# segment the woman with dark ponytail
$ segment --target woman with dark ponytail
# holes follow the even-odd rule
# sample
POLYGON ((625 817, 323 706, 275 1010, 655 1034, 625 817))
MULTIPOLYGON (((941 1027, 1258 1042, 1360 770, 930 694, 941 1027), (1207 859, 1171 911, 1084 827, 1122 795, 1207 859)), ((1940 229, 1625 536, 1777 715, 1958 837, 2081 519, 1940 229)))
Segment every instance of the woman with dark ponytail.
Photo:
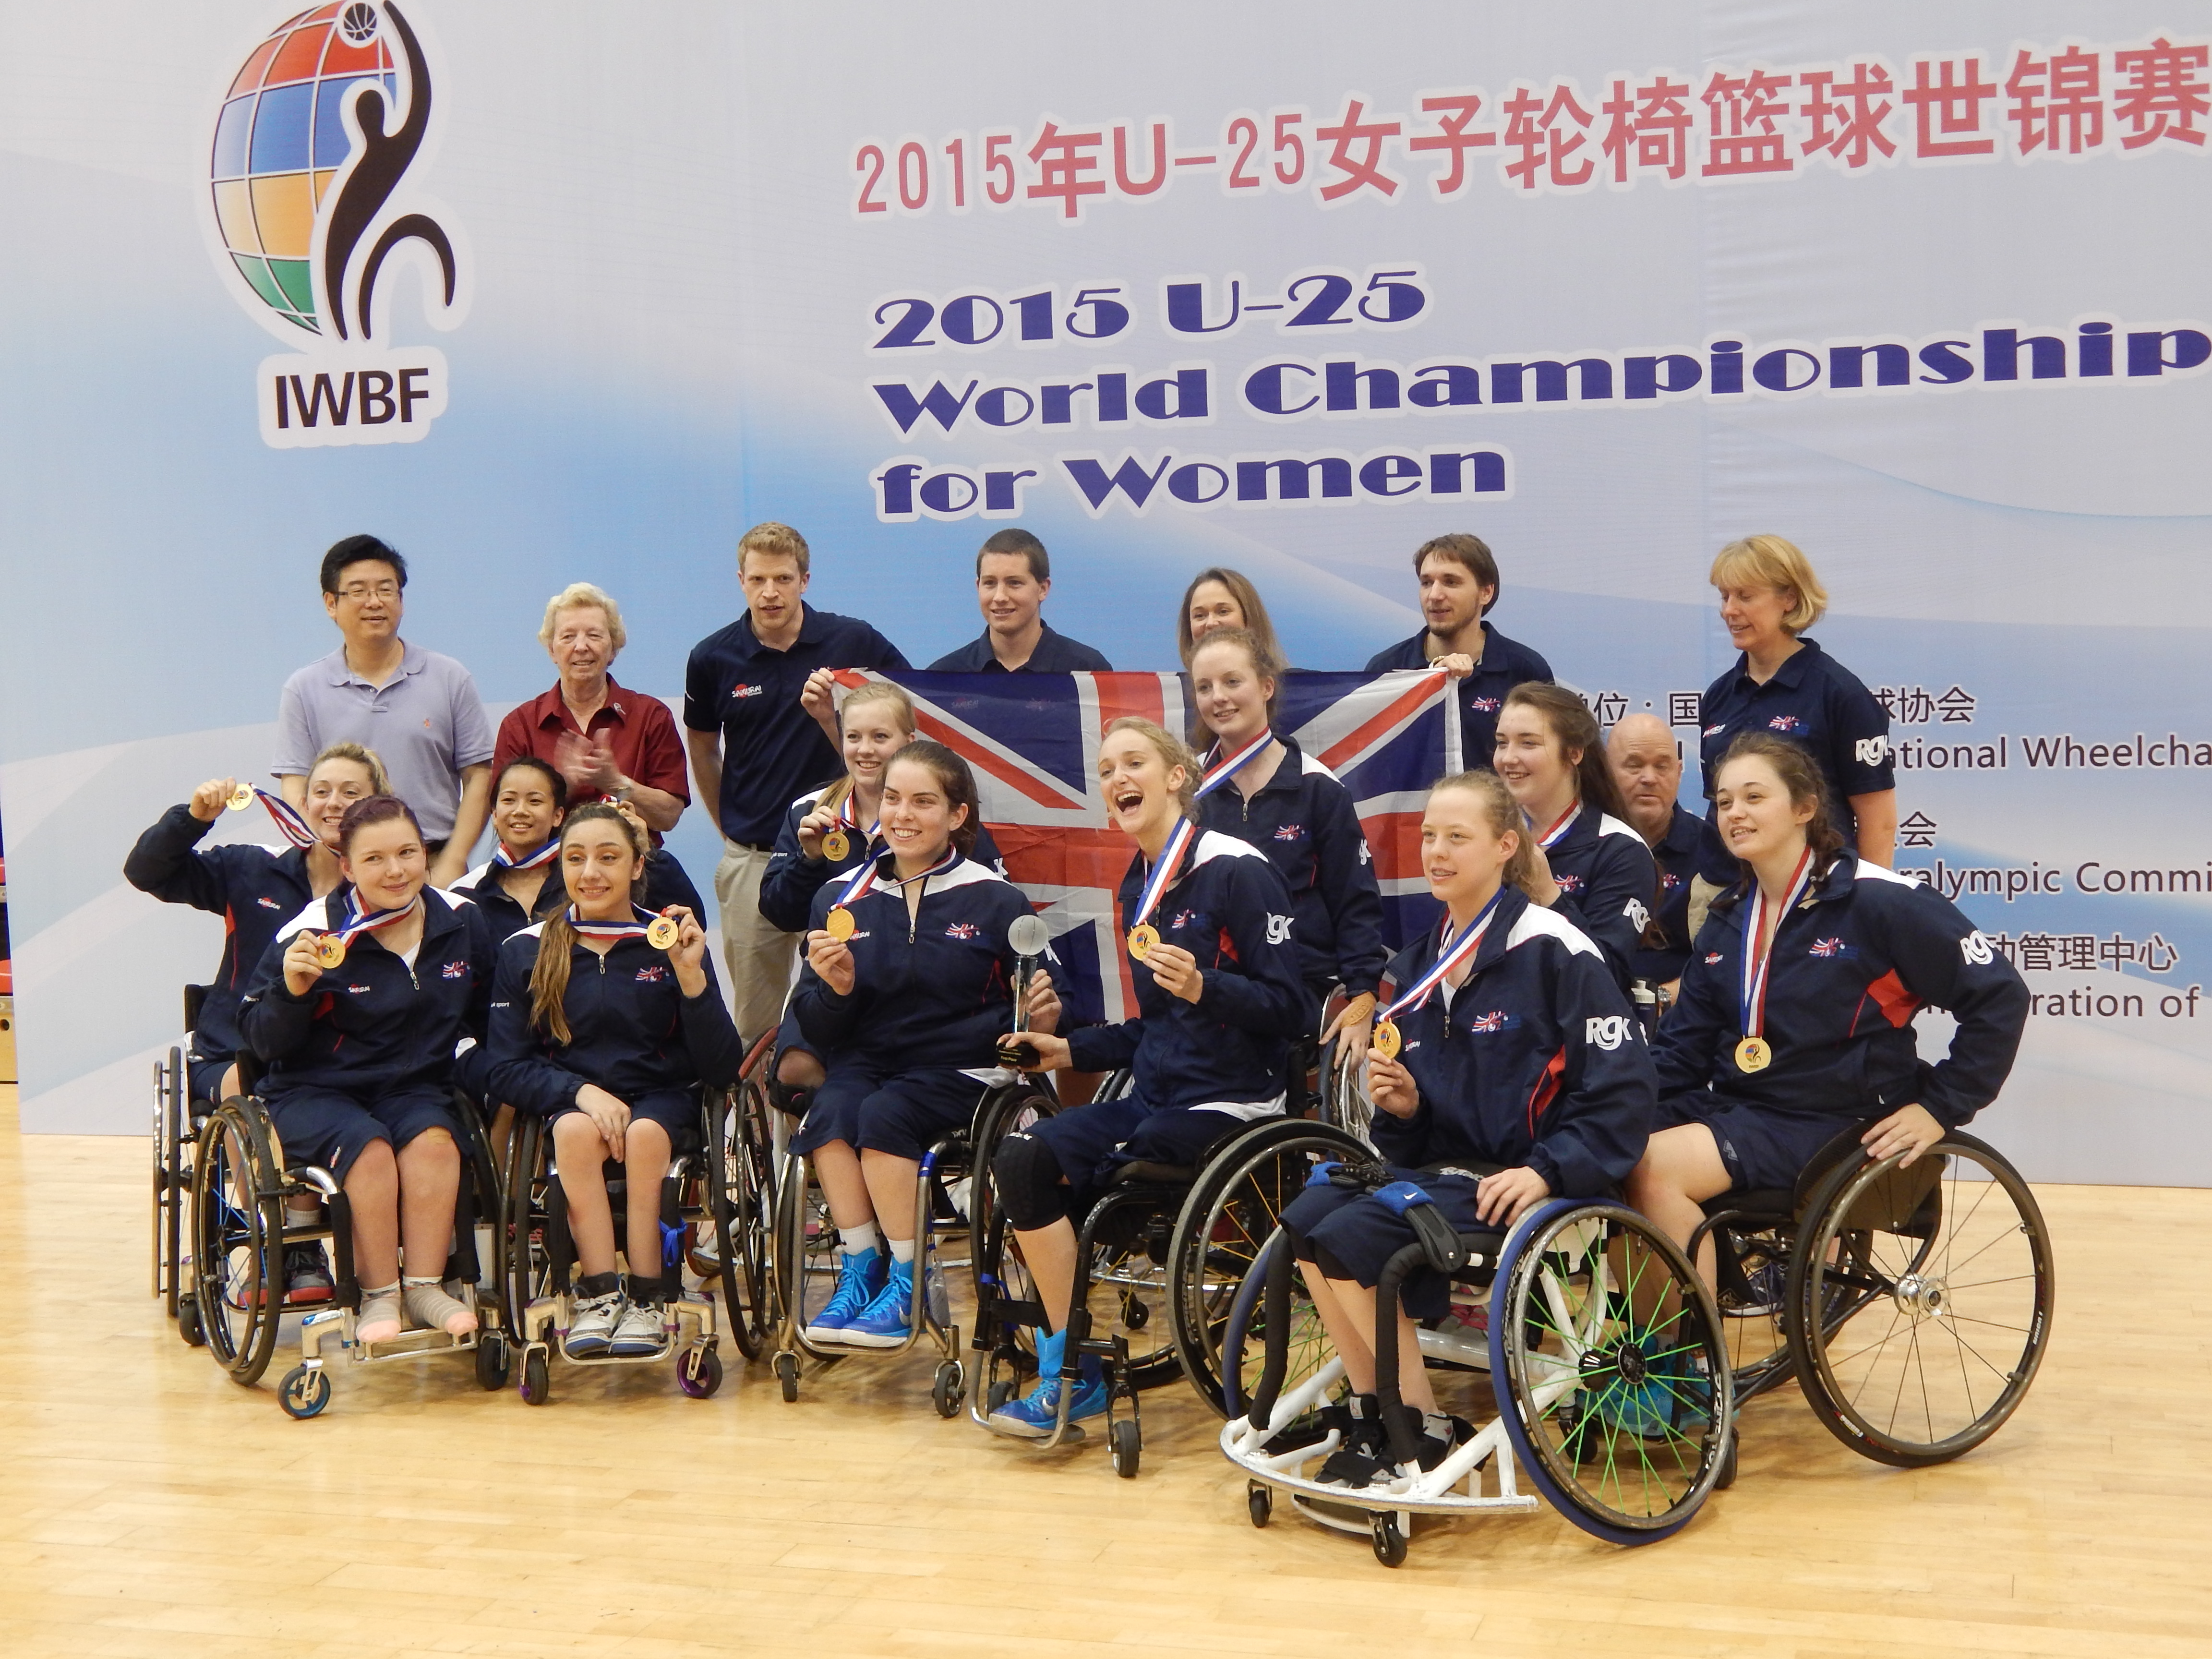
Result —
POLYGON ((702 927, 689 907, 669 907, 677 935, 663 947, 646 937, 657 915, 641 906, 651 844, 642 824, 611 805, 579 806, 562 826, 557 867, 568 902, 545 920, 515 933, 501 946, 489 1020, 490 1082, 495 1097, 548 1120, 580 1267, 579 1297, 563 1348, 571 1358, 650 1356, 665 1345, 659 1249, 660 1187, 676 1150, 696 1142, 701 1091, 726 1089, 736 1080, 744 1053, 717 985, 702 927), (624 1165, 631 1257, 627 1290, 617 1274, 615 1231, 603 1165, 609 1158, 624 1165))

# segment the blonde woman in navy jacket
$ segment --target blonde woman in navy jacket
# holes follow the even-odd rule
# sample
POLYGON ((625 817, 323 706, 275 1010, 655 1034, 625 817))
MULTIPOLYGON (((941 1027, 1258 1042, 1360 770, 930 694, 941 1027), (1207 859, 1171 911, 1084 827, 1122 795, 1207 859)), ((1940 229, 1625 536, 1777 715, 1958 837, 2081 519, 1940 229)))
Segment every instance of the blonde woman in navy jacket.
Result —
MULTIPOLYGON (((1130 966, 1139 1013, 1121 1024, 1079 1028, 1068 1037, 1032 1037, 1041 1069, 1108 1072, 1128 1066, 1133 1086, 1127 1097, 1078 1106, 1006 1138, 994 1158, 993 1178, 1052 1327, 1038 1339, 1039 1382, 1030 1394, 992 1414, 992 1425, 1009 1433, 1042 1438, 1055 1422, 1076 1255, 1074 1224, 1115 1164, 1133 1159, 1188 1166, 1240 1124, 1283 1111, 1290 1044, 1309 1029, 1309 1003, 1295 943, 1291 894, 1272 863, 1246 842, 1199 828, 1195 817, 1196 763, 1181 741, 1151 721, 1127 716, 1110 723, 1099 747, 1098 771, 1108 811, 1137 850, 1118 894, 1123 935, 1147 927, 1156 934, 1130 966)), ((1102 1366, 1087 1357, 1073 1382, 1070 1420, 1100 1415, 1107 1407, 1102 1366)))
POLYGON ((641 936, 655 914, 643 908, 651 845, 644 827, 613 805, 594 803, 576 809, 561 830, 556 871, 568 902, 550 917, 514 933, 501 946, 488 1041, 493 1093, 549 1122, 577 1254, 579 1298, 563 1347, 572 1358, 653 1354, 664 1345, 659 1252, 660 1188, 676 1148, 696 1146, 702 1090, 725 1090, 736 1081, 744 1054, 706 951, 706 934, 689 908, 672 907, 678 935, 665 951, 641 936), (616 1243, 604 1164, 610 1158, 625 1166, 630 1276, 626 1293, 616 1271, 616 1243))
POLYGON ((483 1038, 495 947, 476 907, 428 885, 428 854, 411 809, 392 796, 371 796, 348 808, 338 831, 341 870, 349 887, 313 902, 267 946, 243 1002, 242 1035, 266 1067, 257 1086, 291 1163, 319 1165, 338 1178, 349 1200, 362 1297, 356 1335, 365 1343, 387 1340, 412 1322, 459 1336, 477 1328, 477 1316, 442 1288, 462 1164, 452 1112, 458 1041, 483 1038), (317 948, 333 933, 347 942, 338 965, 324 968, 317 948))
MULTIPOLYGON (((1830 816, 1826 780, 1805 750, 1780 737, 1755 732, 1738 737, 1716 769, 1716 826, 1739 862, 1739 881, 1712 904, 1682 980, 1680 1001, 1656 1040, 1662 1124, 1627 1187, 1630 1201, 1684 1243, 1702 1219, 1701 1201, 1738 1188, 1789 1188, 1814 1157, 1840 1132, 1870 1122, 1858 1139, 1869 1157, 1911 1162, 1993 1100, 2008 1075, 2030 1007, 2022 979, 1955 907, 1936 892, 1849 852, 1830 816), (1958 1022, 1945 1059, 1932 1065, 1919 1059, 1912 1020, 1923 1006, 1946 1009, 1958 1022), (1746 1014, 1746 950, 1765 957, 1765 994, 1746 1014)), ((1711 1279, 1710 1243, 1698 1265, 1711 1279)))
MULTIPOLYGON (((1380 1156, 1399 1179, 1416 1182, 1457 1231, 1504 1230, 1547 1197, 1609 1195, 1642 1156, 1656 1091, 1652 1064, 1639 1025, 1601 951, 1574 923, 1526 896, 1537 869, 1519 805, 1495 774, 1477 771, 1444 780, 1430 792, 1420 832, 1425 874, 1445 915, 1394 960, 1386 975, 1385 1001, 1412 995, 1449 945, 1465 952, 1420 1001, 1392 1015, 1401 1046, 1395 1060, 1370 1049, 1370 1135, 1380 1156)), ((1374 1195, 1324 1184, 1307 1188, 1284 1212, 1303 1273, 1356 1395, 1338 1425, 1345 1443, 1324 1464, 1322 1479, 1363 1486, 1392 1465, 1376 1395, 1376 1287, 1389 1258, 1416 1238, 1412 1224, 1374 1195)), ((1412 1322, 1445 1312, 1449 1281, 1425 1269, 1407 1278, 1398 1318, 1401 1398, 1425 1414, 1420 1462, 1432 1468, 1462 1436, 1463 1425, 1439 1413, 1412 1322)))
POLYGON ((1493 764, 1523 811, 1525 828, 1533 841, 1530 899, 1573 923, 1601 949, 1618 985, 1626 991, 1633 958, 1651 920, 1660 884, 1656 860, 1640 834, 1629 823, 1595 720, 1576 693, 1552 683, 1533 681, 1512 687, 1498 717, 1493 764))
MULTIPOLYGON (((976 844, 978 793, 967 763, 945 746, 924 738, 902 747, 881 774, 881 854, 815 895, 804 965, 788 1012, 827 1073, 809 1099, 796 1144, 811 1159, 842 1239, 840 1283, 830 1303, 807 1326, 809 1340, 878 1348, 903 1345, 908 1334, 917 1245, 916 1193, 921 1160, 933 1141, 969 1121, 987 1088, 1010 1077, 998 1063, 997 1040, 1013 1025, 1012 989, 1016 963, 1007 932, 1032 906, 1017 887, 970 856, 976 844)), ((1060 1007, 1048 975, 1038 974, 1031 989, 1030 1021, 1043 1034, 1055 1029, 1060 1007)))

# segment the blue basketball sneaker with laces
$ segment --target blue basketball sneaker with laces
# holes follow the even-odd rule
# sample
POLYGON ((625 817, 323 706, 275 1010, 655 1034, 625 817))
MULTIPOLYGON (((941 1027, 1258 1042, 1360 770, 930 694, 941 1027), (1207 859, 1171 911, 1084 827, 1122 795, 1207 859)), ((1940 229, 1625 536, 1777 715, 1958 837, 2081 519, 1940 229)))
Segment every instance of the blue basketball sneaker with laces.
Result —
MULTIPOLYGON (((1052 1434, 1058 1415, 1066 1333, 1056 1332, 1038 1341, 1039 1381, 1027 1395, 1008 1401, 988 1417, 988 1425, 1000 1431, 1023 1437, 1046 1438, 1052 1434)), ((1094 1356, 1081 1358, 1068 1407, 1070 1425, 1107 1413, 1109 1394, 1102 1362, 1094 1356)))
POLYGON ((846 1328, 867 1308, 883 1288, 887 1276, 888 1255, 879 1249, 842 1255, 839 1282, 830 1303, 805 1327, 805 1335, 809 1341, 842 1342, 846 1328))
POLYGON ((868 1347, 896 1347, 905 1344, 911 1331, 910 1315, 914 1294, 915 1262, 890 1262, 887 1280, 863 1310, 848 1320, 838 1337, 849 1345, 868 1347))

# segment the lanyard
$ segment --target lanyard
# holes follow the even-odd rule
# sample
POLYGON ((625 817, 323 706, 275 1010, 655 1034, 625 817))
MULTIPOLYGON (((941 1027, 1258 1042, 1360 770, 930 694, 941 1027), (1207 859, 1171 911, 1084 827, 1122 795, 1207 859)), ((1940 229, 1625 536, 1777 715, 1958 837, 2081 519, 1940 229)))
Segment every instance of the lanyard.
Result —
POLYGON ((495 869, 529 870, 539 867, 550 862, 560 854, 560 842, 557 836, 550 837, 535 852, 526 857, 517 858, 502 841, 497 842, 491 862, 495 869))
POLYGON ((1383 1011, 1379 1018, 1389 1020, 1399 1012, 1417 1011, 1448 975, 1478 950, 1505 889, 1504 884, 1461 933, 1444 942, 1431 968, 1383 1011))
POLYGON ((1127 930, 1127 947, 1130 956, 1138 962, 1145 961, 1159 941, 1158 931, 1150 925, 1149 920, 1174 880, 1184 854, 1197 832, 1197 823, 1190 818, 1181 819, 1151 871, 1141 893, 1139 906, 1127 930))
POLYGON ((681 929, 674 916, 653 913, 635 906, 632 906, 635 919, 628 921, 599 921, 581 919, 577 905, 570 903, 565 916, 571 929, 580 937, 619 940, 629 938, 641 938, 655 949, 666 950, 676 942, 681 929))
MULTIPOLYGON (((842 860, 851 849, 850 839, 845 832, 848 828, 857 830, 856 789, 849 789, 841 804, 833 827, 821 838, 821 850, 825 858, 833 862, 842 860)), ((880 829, 879 818, 868 829, 862 840, 863 849, 873 846, 880 829)))
MULTIPOLYGON (((1582 804, 1578 797, 1553 824, 1536 838, 1539 848, 1547 850, 1562 838, 1579 814, 1582 804)), ((1534 820, 1524 812, 1524 819, 1533 830, 1534 820)))
MULTIPOLYGON (((1196 792, 1196 798, 1202 799, 1226 783, 1233 775, 1254 759, 1273 740, 1271 729, 1263 728, 1250 743, 1218 764, 1209 765, 1196 792)), ((1208 760, 1221 752, 1221 745, 1218 743, 1209 752, 1208 760)))
MULTIPOLYGON (((1764 889, 1753 879, 1751 902, 1744 906, 1743 957, 1740 985, 1741 1040, 1735 1051, 1739 1068, 1747 1073, 1761 1070, 1771 1060, 1771 1049, 1762 1033, 1773 941, 1765 927, 1766 899, 1764 889)), ((1796 904, 1812 878, 1813 854, 1809 845, 1801 856, 1785 894, 1775 913, 1775 935, 1790 910, 1796 904)))
POLYGON ((324 934, 317 948, 319 964, 326 970, 337 969, 344 962, 349 946, 356 938, 396 926, 422 908, 420 892, 404 907, 369 915, 362 909, 357 890, 348 897, 345 916, 336 932, 324 934))
POLYGON ((258 799, 262 803, 283 835, 295 848, 312 848, 322 843, 319 836, 307 823, 296 809, 280 797, 252 784, 241 784, 226 799, 226 805, 232 811, 242 810, 258 799))
POLYGON ((879 873, 880 860, 887 854, 866 861, 848 884, 833 904, 834 909, 842 909, 876 886, 901 890, 916 882, 922 882, 946 869, 957 861, 959 855, 957 848, 948 845, 944 856, 925 871, 908 878, 882 877, 879 873))

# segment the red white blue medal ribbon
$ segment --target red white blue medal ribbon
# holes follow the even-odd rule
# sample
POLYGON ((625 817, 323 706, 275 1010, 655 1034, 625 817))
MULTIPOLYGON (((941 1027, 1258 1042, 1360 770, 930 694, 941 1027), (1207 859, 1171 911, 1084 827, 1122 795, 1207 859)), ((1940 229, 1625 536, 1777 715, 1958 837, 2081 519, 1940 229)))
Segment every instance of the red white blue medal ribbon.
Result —
POLYGON ((625 921, 582 920, 576 906, 572 903, 568 909, 566 918, 572 930, 580 936, 617 940, 628 938, 646 938, 653 923, 663 919, 633 905, 634 915, 642 919, 625 921))
POLYGON ((502 841, 497 842, 491 863, 496 869, 528 870, 539 867, 559 857, 560 842, 557 836, 549 838, 538 849, 526 857, 515 856, 502 841))
POLYGON ((1138 911, 1128 925, 1132 933, 1146 924, 1174 878, 1183 855, 1197 833, 1198 824, 1190 818, 1180 820, 1151 871, 1140 896, 1138 911))
MULTIPOLYGON (((1215 764, 1208 764, 1196 792, 1196 798, 1202 799, 1226 783, 1233 775, 1256 757, 1273 740, 1271 729, 1263 728, 1255 738, 1236 753, 1215 764)), ((1218 743, 1209 753, 1208 760, 1220 753, 1221 745, 1218 743)))
MULTIPOLYGON (((1578 797, 1550 828, 1537 836, 1537 846, 1547 851, 1563 837, 1577 817, 1581 810, 1582 804, 1578 797)), ((1524 812, 1524 817, 1532 830, 1534 827, 1534 819, 1524 812)))
POLYGON ((843 909, 876 885, 902 890, 905 887, 940 872, 957 862, 960 855, 956 847, 948 845, 943 856, 926 870, 908 878, 880 877, 879 866, 884 854, 865 860, 834 902, 832 909, 843 909))
POLYGON ((1459 934, 1444 942, 1435 962, 1413 984, 1382 1011, 1377 1019, 1387 1022, 1399 1013, 1414 1012, 1423 1006, 1438 984, 1478 950, 1506 889, 1503 886, 1459 934))
POLYGON ((311 848, 321 844, 321 838, 293 805, 281 797, 254 785, 244 785, 233 793, 227 802, 234 811, 249 805, 257 798, 264 805, 284 837, 295 848, 311 848))
MULTIPOLYGON (((1747 1071, 1760 1069, 1766 1063, 1767 1046, 1763 1040, 1764 1012, 1773 943, 1766 927, 1767 902, 1763 887, 1753 879, 1751 902, 1744 905, 1743 942, 1740 989, 1741 1030, 1744 1040, 1738 1048, 1739 1065, 1747 1071)), ((1808 846, 1801 856, 1785 894, 1777 910, 1774 931, 1778 935, 1781 922, 1802 896, 1812 877, 1813 851, 1808 846)))

